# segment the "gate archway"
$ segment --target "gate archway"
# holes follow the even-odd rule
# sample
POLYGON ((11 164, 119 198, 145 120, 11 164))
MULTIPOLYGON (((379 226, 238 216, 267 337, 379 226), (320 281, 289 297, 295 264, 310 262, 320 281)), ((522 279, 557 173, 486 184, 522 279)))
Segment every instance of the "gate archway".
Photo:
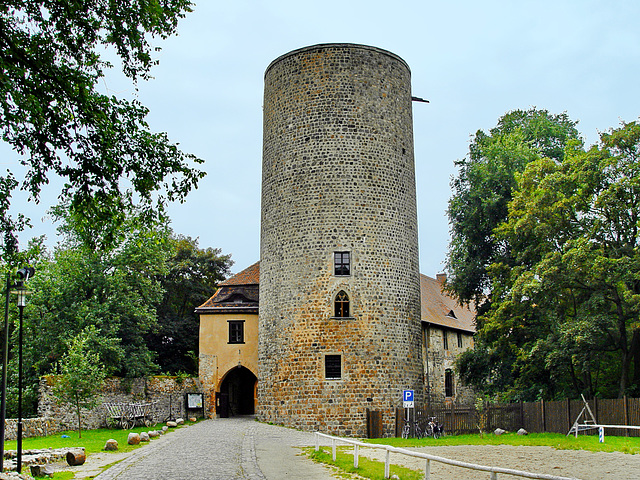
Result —
POLYGON ((255 413, 255 395, 257 378, 250 370, 242 365, 227 372, 220 386, 220 417, 225 417, 237 415, 251 415, 255 413))

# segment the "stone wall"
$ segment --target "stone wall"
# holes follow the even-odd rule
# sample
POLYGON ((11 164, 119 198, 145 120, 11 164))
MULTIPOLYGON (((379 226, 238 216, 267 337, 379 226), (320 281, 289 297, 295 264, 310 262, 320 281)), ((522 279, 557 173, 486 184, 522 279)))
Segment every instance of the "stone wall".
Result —
MULTIPOLYGON (((82 409, 82 428, 91 429, 104 427, 108 412, 102 404, 106 402, 114 403, 155 402, 151 411, 154 422, 163 421, 168 417, 184 417, 188 414, 185 408, 185 393, 202 393, 202 386, 197 378, 186 378, 166 376, 153 376, 153 377, 129 379, 112 377, 106 380, 98 406, 90 410, 82 409)), ((55 419, 58 431, 77 428, 77 419, 74 409, 69 405, 59 403, 52 393, 52 389, 56 376, 46 376, 41 378, 39 394, 38 416, 48 419, 55 419)), ((202 412, 189 411, 190 415, 202 416, 202 412)))
POLYGON ((420 328, 421 319, 410 70, 402 58, 378 48, 351 44, 328 44, 303 48, 289 53, 272 62, 265 75, 261 238, 258 415, 263 420, 304 429, 356 436, 366 436, 366 409, 382 411, 385 434, 393 434, 396 407, 402 399, 402 389, 414 389, 418 404, 423 400, 423 373, 420 328), (348 252, 352 262, 350 275, 334 275, 333 253, 348 252), (350 318, 334 317, 334 298, 343 290, 350 300, 350 318), (324 377, 325 356, 340 356, 342 371, 340 379, 324 377))
MULTIPOLYGON (((57 433, 65 429, 61 427, 59 422, 53 418, 31 418, 23 419, 23 438, 30 437, 45 436, 57 433)), ((15 440, 17 437, 17 419, 5 419, 5 440, 15 440)))

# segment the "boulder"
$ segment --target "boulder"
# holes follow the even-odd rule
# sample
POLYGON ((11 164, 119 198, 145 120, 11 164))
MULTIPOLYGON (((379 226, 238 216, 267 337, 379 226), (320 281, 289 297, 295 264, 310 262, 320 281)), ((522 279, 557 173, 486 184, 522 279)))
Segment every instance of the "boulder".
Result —
POLYGON ((166 424, 167 427, 172 428, 176 428, 178 424, 177 423, 176 421, 167 421, 166 424))
POLYGON ((150 436, 148 432, 141 432, 140 435, 140 441, 143 442, 149 442, 150 440, 150 436))
POLYGON ((151 430, 153 431, 149 431, 148 434, 150 438, 155 438, 160 436, 160 432, 159 432, 156 430, 151 430))
POLYGON ((517 432, 518 435, 528 435, 528 433, 524 428, 520 428, 517 432))
POLYGON ((43 465, 30 465, 30 469, 32 477, 38 477, 53 476, 54 470, 52 466, 48 464, 43 465))
POLYGON ((195 417, 189 417, 189 421, 192 422, 196 422, 197 420, 197 418, 195 417))
POLYGON ((494 434, 499 436, 505 433, 506 433, 506 431, 500 428, 496 428, 496 431, 495 429, 494 434))
POLYGON ((127 441, 129 445, 137 445, 141 442, 140 436, 138 433, 132 432, 128 434, 128 438, 127 441))
POLYGON ((114 451, 118 450, 118 444, 117 440, 113 439, 109 439, 106 443, 104 449, 106 451, 114 451))
POLYGON ((177 418, 176 420, 176 424, 179 425, 183 425, 184 423, 184 419, 182 418, 177 418))

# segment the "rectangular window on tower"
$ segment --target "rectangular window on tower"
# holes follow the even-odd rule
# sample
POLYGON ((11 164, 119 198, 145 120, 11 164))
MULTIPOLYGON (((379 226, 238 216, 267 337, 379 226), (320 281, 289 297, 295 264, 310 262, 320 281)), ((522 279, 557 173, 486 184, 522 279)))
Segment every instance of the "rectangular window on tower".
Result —
POLYGON ((342 374, 341 355, 325 355, 324 359, 325 361, 325 379, 330 380, 336 380, 342 378, 342 374))
POLYGON ((240 344, 244 343, 244 321, 228 321, 229 327, 229 339, 228 344, 240 344))
POLYGON ((334 252, 334 275, 339 276, 349 276, 351 272, 350 252, 334 252))

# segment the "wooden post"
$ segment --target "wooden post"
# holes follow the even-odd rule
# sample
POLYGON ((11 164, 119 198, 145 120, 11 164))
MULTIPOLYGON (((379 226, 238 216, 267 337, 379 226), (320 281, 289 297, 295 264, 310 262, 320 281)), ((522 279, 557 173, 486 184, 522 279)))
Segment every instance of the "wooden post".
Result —
POLYGON ((570 400, 571 399, 567 398, 566 403, 567 403, 566 407, 567 417, 567 422, 568 428, 567 426, 566 431, 569 431, 571 428, 572 424, 571 417, 570 400))
MULTIPOLYGON (((625 425, 629 425, 628 404, 628 397, 624 394, 623 401, 624 415, 624 419, 625 425)), ((629 429, 625 429, 626 435, 628 438, 629 434, 629 429)))
POLYGON ((541 414, 542 432, 540 433, 546 433, 546 414, 544 404, 544 400, 542 399, 540 400, 541 410, 541 414))
POLYGON ((430 460, 428 459, 426 459, 425 470, 425 480, 430 480, 430 460))

